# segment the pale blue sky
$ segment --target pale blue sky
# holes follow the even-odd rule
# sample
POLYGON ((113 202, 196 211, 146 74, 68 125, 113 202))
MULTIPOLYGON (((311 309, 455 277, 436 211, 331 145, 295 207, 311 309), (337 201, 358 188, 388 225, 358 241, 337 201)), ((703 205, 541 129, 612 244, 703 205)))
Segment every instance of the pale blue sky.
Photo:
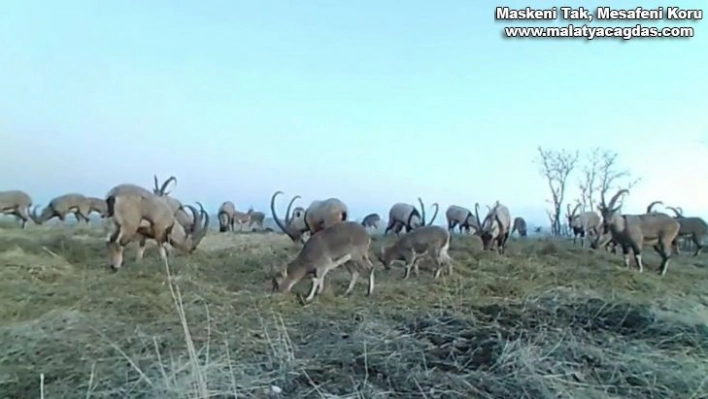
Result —
MULTIPOLYGON (((655 198, 682 205, 687 212, 707 212, 708 147, 699 144, 708 134, 706 105, 708 52, 706 23, 693 23, 697 36, 691 39, 639 40, 504 40, 501 35, 503 24, 493 22, 494 6, 471 1, 163 1, 4 1, 0 6, 0 120, 3 170, 2 188, 28 190, 39 204, 68 190, 101 196, 113 185, 124 182, 151 185, 153 173, 180 179, 174 195, 184 201, 201 200, 212 209, 228 198, 242 208, 252 205, 263 210, 274 190, 303 195, 304 202, 334 195, 346 200, 355 218, 373 210, 385 214, 393 202, 438 201, 443 209, 452 203, 471 207, 475 202, 490 203, 498 199, 531 221, 545 222, 546 186, 532 163, 537 145, 584 149, 599 145, 620 151, 623 163, 644 179, 626 203, 638 211, 655 198), (687 184, 688 175, 699 180, 698 186, 687 184), (676 174, 687 177, 674 183, 676 174)), ((637 7, 637 2, 615 1, 614 6, 637 7)), ((505 5, 520 7, 528 2, 512 1, 505 5)), ((598 2, 580 2, 583 6, 596 7, 598 2)), ((705 4, 683 1, 682 6, 705 4)))

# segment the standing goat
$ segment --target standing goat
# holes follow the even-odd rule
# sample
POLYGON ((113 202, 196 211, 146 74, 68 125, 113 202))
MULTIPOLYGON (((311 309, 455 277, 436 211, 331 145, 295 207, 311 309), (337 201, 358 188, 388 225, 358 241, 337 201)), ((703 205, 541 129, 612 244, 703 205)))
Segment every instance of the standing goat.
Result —
MULTIPOLYGON (((603 194, 601 198, 600 211, 602 215, 604 230, 610 233, 612 239, 623 249, 625 267, 629 267, 630 260, 629 255, 629 249, 633 251, 635 260, 639 271, 643 271, 642 256, 641 252, 644 245, 651 245, 660 256, 662 260, 659 272, 662 276, 666 274, 669 264, 671 247, 679 232, 680 226, 678 222, 666 214, 657 212, 647 214, 633 215, 619 214, 621 204, 616 207, 616 202, 621 195, 630 193, 625 188, 617 192, 607 205, 603 194)), ((594 249, 599 247, 601 235, 598 234, 592 245, 594 249)))
POLYGON ((9 191, 0 191, 0 213, 5 214, 12 215, 18 218, 21 222, 21 227, 24 229, 28 220, 31 218, 30 212, 30 208, 32 205, 32 199, 26 192, 19 190, 11 190, 9 191))
POLYGON ((279 274, 272 278, 273 291, 289 292, 296 283, 306 276, 310 276, 312 281, 311 289, 304 301, 309 302, 324 289, 324 279, 328 272, 344 264, 351 275, 350 283, 343 295, 349 294, 353 289, 361 271, 366 271, 370 274, 367 295, 372 294, 374 287, 374 267, 369 258, 369 251, 371 239, 365 228, 358 223, 343 221, 324 228, 314 235, 306 242, 296 258, 284 267, 279 274))
POLYGON ((579 214, 577 213, 583 204, 578 203, 575 208, 571 211, 570 204, 567 205, 567 211, 568 225, 573 233, 573 246, 577 243, 578 236, 581 240, 581 247, 585 247, 586 239, 586 235, 589 240, 591 235, 596 237, 602 233, 602 221, 600 217, 597 213, 591 211, 583 212, 579 214))
POLYGON ((156 240, 161 258, 166 259, 167 255, 165 244, 168 243, 185 254, 192 253, 207 233, 209 222, 209 216, 200 204, 201 214, 192 206, 186 206, 191 210, 194 219, 200 226, 191 232, 187 232, 175 217, 175 213, 170 206, 165 198, 154 194, 138 186, 127 184, 122 184, 111 189, 106 196, 107 211, 106 216, 112 218, 115 228, 113 233, 109 235, 107 242, 112 269, 117 270, 122 266, 124 247, 136 238, 140 239, 139 244, 137 259, 141 259, 144 254, 146 239, 150 238, 156 240))
POLYGON ((363 218, 363 219, 361 223, 365 228, 373 228, 375 231, 378 227, 379 222, 380 224, 381 219, 378 213, 372 213, 367 215, 363 218))
POLYGON ((680 252, 678 244, 678 238, 690 238, 696 247, 694 254, 694 256, 699 256, 703 249, 703 240, 708 234, 708 224, 701 217, 685 217, 680 209, 681 208, 670 207, 666 209, 670 209, 675 215, 674 219, 677 220, 680 225, 678 236, 675 242, 673 243, 674 253, 678 255, 680 252))
POLYGON ((451 234, 456 226, 461 234, 464 228, 468 231, 472 229, 475 234, 479 231, 479 227, 476 222, 474 215, 469 209, 461 206, 454 205, 450 205, 447 209, 445 214, 447 221, 448 230, 451 234))
POLYGON ((390 269, 391 262, 400 261, 405 261, 405 271, 403 279, 407 279, 410 275, 411 269, 418 275, 418 262, 423 255, 428 255, 433 258, 436 264, 436 269, 434 274, 434 278, 438 278, 446 265, 448 269, 448 274, 452 275, 452 259, 448 253, 451 235, 449 231, 442 227, 438 226, 423 226, 401 236, 390 246, 381 248, 381 254, 376 256, 386 269, 390 269))
POLYGON ((284 194, 280 191, 276 191, 272 196, 270 205, 273 218, 275 222, 282 231, 288 235, 293 242, 304 242, 304 234, 309 232, 311 236, 323 229, 342 222, 347 221, 348 213, 348 208, 342 201, 336 198, 331 198, 313 201, 307 209, 296 208, 291 215, 290 211, 293 204, 297 199, 302 198, 298 195, 293 197, 288 205, 284 221, 279 218, 275 210, 275 200, 278 194, 284 194))
POLYGON ((249 224, 247 228, 252 229, 255 224, 260 229, 264 229, 265 214, 262 212, 254 210, 251 206, 246 213, 249 217, 249 224))
POLYGON ((481 228, 480 237, 482 240, 484 250, 490 250, 496 245, 498 254, 504 254, 506 244, 511 232, 511 218, 508 208, 497 201, 493 207, 488 207, 489 211, 483 221, 480 221, 478 210, 480 204, 475 204, 475 214, 478 224, 481 228))
POLYGON ((34 222, 40 225, 57 216, 64 223, 67 214, 72 213, 75 215, 77 222, 84 221, 88 224, 89 205, 85 196, 81 194, 73 193, 69 193, 52 199, 47 206, 43 209, 39 215, 36 213, 39 206, 35 206, 32 210, 30 215, 34 222))
POLYGON ((386 235, 392 228, 396 234, 399 234, 404 227, 407 233, 417 228, 432 224, 437 216, 439 210, 439 206, 436 202, 431 205, 435 207, 435 211, 429 223, 426 224, 426 213, 424 204, 420 196, 418 199, 421 207, 420 213, 412 204, 401 203, 397 203, 392 206, 389 212, 389 217, 388 224, 383 235, 386 235))
POLYGON ((527 237, 527 224, 524 218, 520 217, 516 217, 513 222, 513 225, 512 230, 510 234, 511 235, 516 231, 518 232, 520 237, 527 237))
POLYGON ((217 215, 218 220, 219 224, 219 231, 221 232, 234 231, 234 214, 236 210, 234 205, 232 201, 227 201, 222 203, 218 210, 217 215))

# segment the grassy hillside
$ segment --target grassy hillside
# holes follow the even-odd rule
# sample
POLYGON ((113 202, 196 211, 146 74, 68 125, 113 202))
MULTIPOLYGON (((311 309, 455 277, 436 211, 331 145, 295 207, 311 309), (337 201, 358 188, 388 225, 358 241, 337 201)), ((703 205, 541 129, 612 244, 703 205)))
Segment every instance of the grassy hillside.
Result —
MULTIPOLYGON (((294 256, 298 248, 280 234, 210 234, 194 256, 170 258, 171 282, 155 248, 149 249, 142 264, 134 263, 135 247, 127 249, 125 267, 115 274, 107 268, 104 233, 100 228, 31 226, 25 231, 13 227, 0 230, 0 398, 38 398, 42 388, 47 398, 76 397, 196 398, 208 393, 211 397, 274 398, 336 397, 505 398, 699 398, 708 396, 708 327, 708 284, 705 258, 680 257, 662 279, 656 274, 658 259, 647 251, 645 274, 623 268, 620 256, 573 248, 562 242, 537 240, 512 241, 507 257, 481 251, 477 239, 456 237, 451 254, 457 261, 454 275, 435 281, 424 263, 420 275, 402 282, 402 269, 376 271, 377 285, 372 297, 364 296, 366 283, 362 280, 349 297, 340 296, 348 279, 345 269, 330 273, 326 292, 309 305, 301 306, 295 294, 272 295, 268 292, 271 269, 294 256)), ((301 283, 294 291, 305 293, 309 284, 301 283)))

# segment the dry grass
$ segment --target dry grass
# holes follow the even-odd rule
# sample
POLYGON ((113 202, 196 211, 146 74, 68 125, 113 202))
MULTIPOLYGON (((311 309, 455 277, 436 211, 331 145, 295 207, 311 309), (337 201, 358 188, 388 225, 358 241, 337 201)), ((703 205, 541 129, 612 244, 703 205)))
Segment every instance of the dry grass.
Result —
POLYGON ((348 299, 340 296, 346 285, 346 271, 333 272, 326 292, 312 304, 302 308, 295 295, 271 295, 266 291, 270 269, 293 256, 298 249, 283 236, 271 234, 211 234, 192 257, 173 257, 167 270, 153 248, 141 264, 133 263, 134 247, 128 248, 125 267, 116 274, 108 270, 101 229, 30 226, 27 230, 0 228, 0 397, 38 397, 43 374, 45 397, 130 398, 262 397, 370 398, 374 397, 427 398, 572 398, 703 398, 708 396, 708 311, 705 260, 683 257, 672 266, 664 279, 655 274, 659 259, 646 255, 647 273, 623 269, 620 257, 573 248, 562 242, 535 240, 511 242, 508 257, 481 252, 476 240, 459 237, 450 253, 457 261, 455 275, 435 282, 423 264, 420 276, 402 282, 402 270, 378 271, 375 295, 367 299, 363 282, 348 299))

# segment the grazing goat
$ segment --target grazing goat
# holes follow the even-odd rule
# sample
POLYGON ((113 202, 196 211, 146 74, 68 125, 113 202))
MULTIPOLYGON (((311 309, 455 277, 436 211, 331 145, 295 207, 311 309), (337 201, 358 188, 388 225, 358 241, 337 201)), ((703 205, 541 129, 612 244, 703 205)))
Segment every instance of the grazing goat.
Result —
POLYGON ((141 259, 144 253, 146 239, 150 238, 156 240, 161 258, 166 259, 167 253, 164 245, 168 243, 183 253, 192 253, 207 233, 209 222, 209 216, 200 204, 201 214, 193 207, 188 205, 194 219, 200 226, 191 232, 185 231, 182 225, 177 222, 174 212, 165 199, 138 186, 125 184, 117 186, 110 190, 106 197, 107 211, 107 217, 111 217, 115 227, 114 232, 108 236, 107 244, 112 268, 116 270, 122 266, 124 248, 135 238, 139 238, 139 245, 137 259, 141 259))
POLYGON ((380 255, 376 255, 386 269, 390 269, 391 263, 395 261, 405 261, 405 271, 403 279, 407 279, 412 268, 417 276, 418 274, 418 262, 423 255, 427 254, 433 258, 436 263, 436 269, 433 277, 438 279, 445 265, 448 269, 448 274, 452 275, 452 259, 448 253, 451 235, 449 231, 442 227, 438 226, 423 226, 411 231, 411 232, 401 236, 391 245, 387 247, 382 247, 380 255))
POLYGON ((18 218, 21 222, 21 227, 24 229, 28 220, 31 218, 30 212, 30 208, 32 205, 32 199, 26 192, 19 190, 11 190, 9 191, 0 191, 0 213, 5 214, 12 215, 18 218))
POLYGON ((702 252, 703 246, 703 240, 708 234, 708 224, 701 217, 685 217, 680 209, 675 207, 666 207, 676 214, 675 215, 674 219, 678 221, 680 227, 677 239, 672 243, 674 251, 677 256, 680 252, 678 244, 678 238, 690 238, 696 247, 694 254, 694 256, 698 256, 702 252))
POLYGON ((582 204, 578 203, 575 208, 571 211, 569 203, 567 206, 567 211, 568 225, 571 229, 573 233, 573 246, 577 243, 578 236, 581 240, 580 244, 584 249, 586 242, 586 237, 601 235, 602 221, 600 217, 597 213, 591 211, 583 212, 579 214, 577 213, 582 204))
POLYGON ((219 223, 219 231, 221 232, 234 231, 234 214, 236 210, 234 205, 232 201, 227 201, 222 203, 218 210, 217 214, 217 218, 219 223))
POLYGON ((464 228, 468 232, 472 229, 474 233, 478 233, 479 229, 473 214, 468 208, 456 205, 450 205, 447 209, 445 214, 447 221, 448 230, 452 233, 457 226, 461 234, 464 228))
POLYGON ((518 232, 520 237, 527 237, 527 224, 524 218, 520 217, 516 217, 513 222, 513 226, 510 235, 514 233, 514 230, 518 232))
MULTIPOLYGON (((642 249, 644 245, 651 245, 660 256, 662 260, 659 272, 662 276, 666 274, 670 259, 670 249, 679 232, 680 226, 678 222, 666 214, 657 212, 647 214, 633 215, 619 214, 621 204, 616 207, 616 202, 621 195, 630 193, 625 188, 617 192, 607 205, 603 194, 601 198, 600 211, 602 215, 604 231, 609 232, 613 240, 623 249, 625 267, 629 267, 630 260, 629 255, 629 250, 633 250, 635 261, 639 271, 643 272, 642 249)), ((592 248, 598 248, 600 244, 600 233, 592 244, 592 248)))
POLYGON ((426 224, 426 213, 424 204, 420 196, 418 199, 421 207, 420 213, 412 204, 401 203, 397 203, 392 206, 389 212, 389 217, 388 224, 385 230, 384 235, 385 235, 392 229, 394 229, 395 234, 399 234, 404 227, 407 233, 417 228, 432 224, 437 216, 439 210, 439 206, 436 202, 431 205, 435 207, 435 211, 429 223, 426 224))
POLYGON ((75 193, 70 193, 52 199, 46 207, 37 216, 37 208, 40 206, 35 206, 32 210, 30 216, 36 224, 40 225, 57 216, 64 223, 67 214, 72 213, 75 215, 77 222, 84 221, 87 223, 90 222, 88 216, 90 211, 87 199, 84 195, 75 193))
POLYGON ((313 201, 307 209, 297 207, 291 215, 290 210, 294 201, 302 197, 298 195, 292 198, 287 208, 284 222, 279 218, 275 210, 275 200, 278 194, 284 194, 280 191, 276 191, 272 196, 270 205, 273 218, 275 222, 282 231, 288 235, 293 242, 299 241, 304 243, 304 234, 308 232, 312 236, 319 231, 335 224, 347 221, 348 213, 348 208, 342 201, 336 198, 331 198, 313 201))
POLYGON ((478 210, 480 204, 475 204, 475 214, 478 224, 481 228, 480 237, 482 240, 484 250, 490 250, 495 246, 499 254, 504 254, 506 244, 511 232, 511 218, 508 208, 497 201, 493 207, 488 207, 489 211, 483 221, 480 220, 478 210))
POLYGON ((168 186, 172 181, 176 187, 177 181, 176 176, 171 176, 160 185, 159 186, 159 181, 156 175, 154 175, 154 182, 153 193, 158 196, 164 198, 166 202, 170 207, 172 209, 177 220, 184 228, 187 233, 192 232, 194 229, 199 227, 192 214, 188 213, 180 201, 170 195, 171 191, 167 191, 168 186))
POLYGON ((378 227, 379 222, 380 224, 381 219, 379 214, 375 213, 371 213, 371 214, 366 215, 363 219, 361 223, 365 228, 373 228, 375 231, 378 227))
POLYGON ((350 294, 361 271, 366 271, 370 274, 367 295, 372 294, 374 287, 374 267, 369 258, 369 250, 371 239, 365 228, 356 222, 342 221, 326 227, 315 234, 306 242, 295 259, 282 268, 279 274, 272 278, 273 291, 289 292, 294 285, 306 276, 310 276, 312 283, 311 289, 304 301, 309 302, 324 289, 324 279, 328 272, 344 264, 352 277, 344 295, 350 294))

